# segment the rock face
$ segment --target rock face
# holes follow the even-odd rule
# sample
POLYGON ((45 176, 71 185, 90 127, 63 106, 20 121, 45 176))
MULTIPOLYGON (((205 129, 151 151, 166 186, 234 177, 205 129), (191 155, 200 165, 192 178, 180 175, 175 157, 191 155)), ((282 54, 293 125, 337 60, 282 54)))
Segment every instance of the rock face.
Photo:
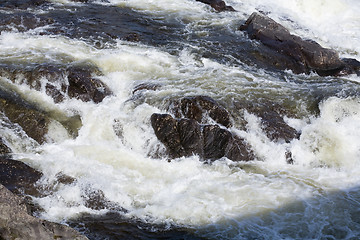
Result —
POLYGON ((221 12, 222 11, 235 11, 235 9, 233 7, 229 6, 227 6, 225 2, 220 0, 196 0, 198 1, 209 5, 214 9, 217 11, 221 12))
MULTIPOLYGON (((273 52, 270 57, 267 56, 269 62, 274 66, 280 69, 289 69, 296 73, 309 73, 313 70, 322 76, 342 74, 341 72, 349 63, 340 59, 337 52, 331 49, 324 48, 314 41, 308 40, 304 40, 297 36, 291 34, 287 29, 270 18, 264 15, 257 13, 253 13, 244 24, 240 28, 240 30, 246 31, 251 39, 255 39, 258 40, 271 49, 273 52)), ((351 66, 347 68, 348 72, 354 70, 351 66)), ((349 64, 353 66, 355 64, 349 64)))
POLYGON ((66 226, 48 221, 38 219, 29 215, 27 208, 22 198, 18 197, 12 193, 2 185, 0 183, 0 239, 8 240, 19 239, 37 240, 42 239, 74 239, 83 240, 88 239, 74 230, 66 226))

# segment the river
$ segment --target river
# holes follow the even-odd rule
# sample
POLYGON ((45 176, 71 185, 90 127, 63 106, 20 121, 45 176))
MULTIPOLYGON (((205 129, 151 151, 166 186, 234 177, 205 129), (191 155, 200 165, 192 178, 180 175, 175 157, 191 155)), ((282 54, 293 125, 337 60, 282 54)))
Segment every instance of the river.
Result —
POLYGON ((258 44, 237 28, 255 11, 261 11, 283 25, 293 34, 316 41, 323 46, 339 51, 339 56, 360 59, 360 4, 358 0, 226 0, 237 12, 216 12, 209 6, 193 0, 113 0, 84 3, 65 0, 52 0, 49 4, 20 10, 2 6, 0 12, 3 18, 25 13, 53 20, 33 28, 8 25, 0 34, 0 56, 2 64, 14 64, 25 66, 36 64, 68 65, 80 63, 91 63, 101 70, 100 80, 109 86, 113 94, 98 104, 70 98, 56 104, 44 89, 37 91, 24 84, 18 84, 0 76, 1 85, 11 89, 23 98, 45 110, 69 116, 80 116, 82 124, 77 137, 72 138, 60 124, 52 124, 48 134, 48 141, 41 145, 2 122, 0 133, 8 139, 15 158, 44 173, 38 186, 52 186, 47 195, 31 197, 40 208, 36 215, 41 218, 67 224, 81 231, 91 239, 358 239, 360 235, 360 77, 355 75, 336 77, 320 77, 315 72, 308 75, 268 69, 248 58, 245 49, 258 44), (229 130, 245 139, 251 146, 256 159, 248 162, 234 162, 224 157, 206 165, 196 156, 184 157, 170 161, 163 157, 156 157, 164 148, 155 135, 150 123, 152 113, 166 113, 170 100, 196 95, 207 95, 221 103, 233 116, 233 126, 229 130), (270 140, 261 127, 261 121, 256 115, 241 111, 234 105, 234 101, 271 102, 279 105, 291 114, 283 120, 301 133, 300 138, 287 142, 270 140), (98 192, 112 207, 91 208, 85 201, 98 192), (160 86, 155 90, 146 90, 133 94, 134 87, 144 83, 160 86), (58 183, 59 173, 77 179, 70 184, 58 183), (126 41, 125 37, 133 33, 137 33, 140 41, 126 41), (293 164, 287 164, 286 153, 292 152, 293 164))

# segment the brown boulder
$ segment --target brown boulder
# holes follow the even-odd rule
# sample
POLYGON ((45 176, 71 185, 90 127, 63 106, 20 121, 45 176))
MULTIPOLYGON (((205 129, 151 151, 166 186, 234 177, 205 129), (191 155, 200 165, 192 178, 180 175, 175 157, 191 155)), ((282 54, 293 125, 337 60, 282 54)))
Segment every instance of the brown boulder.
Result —
POLYGON ((346 61, 342 61, 339 57, 337 52, 331 49, 324 48, 314 41, 310 40, 305 40, 297 36, 293 35, 284 27, 270 18, 260 13, 253 13, 240 28, 240 30, 246 31, 251 39, 255 39, 258 40, 271 49, 274 53, 268 52, 263 54, 270 54, 270 56, 265 56, 269 63, 279 69, 289 69, 296 73, 309 73, 313 71, 317 72, 320 76, 337 75, 348 65, 346 61))
POLYGON ((253 160, 254 156, 245 140, 235 136, 229 131, 216 125, 201 125, 196 121, 192 119, 180 118, 182 119, 174 119, 170 114, 158 114, 154 113, 151 117, 151 124, 157 137, 165 146, 171 159, 185 156, 198 155, 203 160, 216 160, 225 157, 235 161, 246 161, 253 160))

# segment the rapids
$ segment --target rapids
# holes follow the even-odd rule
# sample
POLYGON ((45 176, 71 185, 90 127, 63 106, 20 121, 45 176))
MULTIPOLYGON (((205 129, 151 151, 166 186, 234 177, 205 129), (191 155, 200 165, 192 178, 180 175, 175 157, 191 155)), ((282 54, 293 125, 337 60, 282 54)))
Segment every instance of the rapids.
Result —
POLYGON ((44 191, 43 196, 31 197, 40 209, 35 215, 47 220, 69 224, 84 232, 91 239, 155 239, 357 239, 360 235, 360 113, 360 76, 322 77, 315 74, 306 75, 261 68, 242 51, 253 44, 238 28, 253 11, 262 11, 285 26, 294 34, 317 41, 323 46, 337 50, 341 57, 350 57, 360 60, 360 3, 356 0, 280 0, 226 0, 238 11, 217 13, 208 6, 194 0, 150 0, 100 0, 81 3, 64 0, 51 0, 50 4, 35 8, 17 10, 0 6, 0 16, 10 16, 21 11, 52 19, 50 23, 31 28, 24 27, 20 29, 10 24, 0 35, 0 64, 14 64, 24 66, 35 64, 69 64, 87 62, 96 65, 104 75, 98 76, 115 93, 98 104, 71 99, 56 104, 44 89, 37 91, 24 84, 15 84, 5 77, 0 77, 0 87, 10 89, 45 111, 68 116, 80 116, 82 124, 77 137, 72 138, 61 124, 51 124, 46 143, 40 145, 18 129, 10 128, 6 123, 6 116, 1 116, 0 132, 14 152, 13 157, 44 173, 38 184, 44 191), (166 107, 172 99, 195 95, 207 95, 222 103, 234 118, 234 126, 229 130, 245 139, 252 147, 257 159, 249 162, 233 162, 224 158, 209 164, 202 163, 197 156, 185 157, 170 161, 155 156, 165 148, 157 139, 150 124, 151 113, 166 113, 166 107), (301 137, 288 143, 271 141, 262 130, 260 118, 252 114, 240 112, 233 104, 233 100, 256 102, 272 101, 279 104, 292 115, 284 120, 301 133, 301 137), (144 90, 139 94, 132 94, 134 87, 142 83, 149 83, 161 86, 157 91, 144 90), (99 192, 105 207, 90 207, 87 201, 99 192), (139 34, 141 42, 129 42, 123 38, 132 31, 139 34), (76 180, 68 184, 57 181, 60 173, 76 180), (293 164, 286 164, 286 151, 292 151, 293 164), (127 230, 119 222, 133 227, 126 234, 117 232, 127 230), (97 229, 92 221, 104 223, 102 230, 97 229), (246 121, 245 125, 238 120, 243 116, 246 121))

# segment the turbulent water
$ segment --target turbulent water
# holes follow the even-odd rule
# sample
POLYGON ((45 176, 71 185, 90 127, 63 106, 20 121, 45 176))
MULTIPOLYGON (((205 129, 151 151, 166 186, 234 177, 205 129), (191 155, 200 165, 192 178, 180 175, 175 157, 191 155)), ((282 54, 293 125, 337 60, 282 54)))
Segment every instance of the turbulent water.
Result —
POLYGON ((269 69, 248 58, 243 49, 259 44, 251 40, 237 28, 255 11, 263 12, 289 29, 291 33, 319 42, 322 46, 334 49, 342 56, 360 60, 360 3, 356 0, 226 0, 227 4, 233 6, 238 12, 215 12, 207 5, 191 0, 150 0, 115 0, 80 3, 63 0, 54 0, 49 4, 37 8, 21 9, 1 7, 0 14, 4 19, 19 12, 54 19, 35 28, 9 26, 0 34, 0 57, 2 62, 26 66, 37 63, 66 64, 88 62, 97 66, 104 74, 98 77, 115 93, 98 104, 71 99, 56 104, 44 91, 35 91, 28 86, 14 83, 5 77, 0 78, 1 86, 9 88, 46 111, 81 117, 82 125, 76 138, 70 137, 62 126, 54 124, 50 130, 47 143, 39 145, 20 131, 10 128, 2 121, 0 133, 8 139, 15 157, 44 173, 39 186, 51 186, 48 194, 33 199, 40 209, 36 214, 43 219, 70 224, 83 232, 91 239, 341 239, 358 239, 360 235, 360 77, 353 75, 342 77, 320 77, 314 73, 307 75, 269 69), (229 130, 243 138, 252 146, 256 159, 249 162, 233 162, 225 158, 206 165, 196 156, 179 158, 170 162, 156 155, 165 148, 157 139, 150 124, 150 116, 154 113, 165 113, 170 100, 185 96, 206 95, 221 103, 233 116, 234 126, 229 130), (258 116, 245 112, 246 125, 236 120, 241 114, 233 103, 239 101, 278 103, 292 115, 284 120, 301 133, 301 137, 288 143, 271 141, 263 131, 258 116), (92 192, 100 192, 112 208, 91 208, 86 202, 92 192), (161 86, 156 91, 144 90, 133 95, 133 88, 142 82, 161 86), (71 185, 57 182, 59 172, 76 179, 71 185), (140 42, 125 41, 125 37, 133 32, 139 34, 140 42), (293 164, 287 164, 285 154, 292 151, 293 164))

